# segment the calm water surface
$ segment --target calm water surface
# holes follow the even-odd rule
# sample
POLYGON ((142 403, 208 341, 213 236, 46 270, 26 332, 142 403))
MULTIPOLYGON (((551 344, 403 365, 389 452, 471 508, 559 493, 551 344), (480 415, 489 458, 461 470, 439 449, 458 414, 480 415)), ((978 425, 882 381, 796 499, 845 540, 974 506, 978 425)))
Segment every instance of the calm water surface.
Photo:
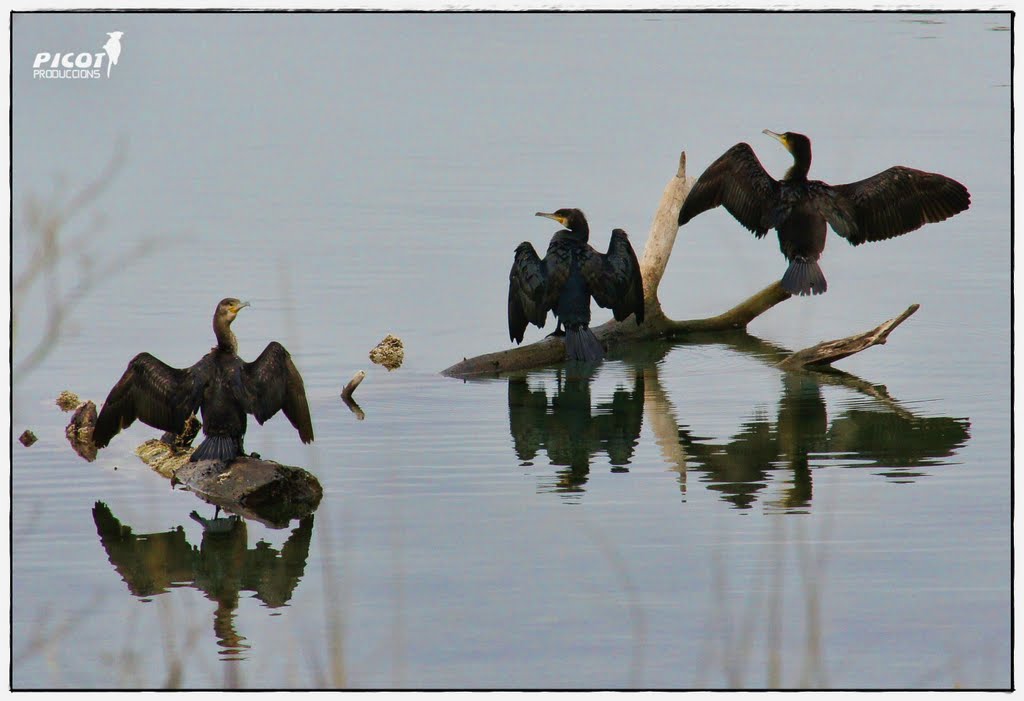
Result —
MULTIPOLYGON (((38 211, 53 213, 96 178, 103 187, 61 225, 64 261, 51 276, 16 290, 12 433, 13 683, 16 688, 181 687, 1007 687, 1010 683, 1010 283, 1009 16, 996 14, 351 15, 21 14, 13 22, 13 272, 19 280, 41 244, 38 211), (683 149, 693 176, 736 141, 749 141, 771 173, 782 175, 789 158, 763 130, 807 132, 816 146, 812 175, 834 183, 855 181, 897 163, 952 175, 972 190, 969 212, 899 239, 854 249, 832 235, 825 251, 826 296, 788 301, 756 320, 746 334, 645 346, 611 358, 594 371, 548 367, 512 377, 461 382, 437 374, 461 358, 506 347, 505 295, 512 250, 523 239, 542 247, 554 230, 532 213, 572 205, 587 211, 599 246, 620 225, 641 250, 655 207, 683 149), (250 426, 246 448, 316 473, 326 493, 315 515, 278 529, 252 519, 204 534, 214 509, 154 473, 134 456, 133 447, 156 432, 137 423, 89 464, 70 451, 54 399, 63 388, 100 402, 136 352, 147 350, 179 368, 192 363, 211 345, 210 316, 225 295, 253 301, 234 324, 243 357, 254 358, 271 338, 286 344, 305 378, 317 440, 303 447, 285 418, 250 426), (870 328, 918 301, 922 307, 886 344, 838 363, 851 377, 785 375, 771 365, 780 353, 870 328), (39 51, 97 51, 113 30, 124 31, 120 63, 102 80, 32 80, 31 63, 39 51), (405 340, 407 362, 393 373, 371 364, 366 353, 388 332, 405 340), (341 403, 339 389, 362 368, 361 421, 341 403), (35 362, 54 304, 67 312, 49 352, 35 362), (28 427, 40 437, 30 449, 13 440, 28 427)), ((778 278, 785 268, 773 237, 757 242, 722 210, 682 229, 660 293, 666 312, 679 319, 715 315, 778 278)))

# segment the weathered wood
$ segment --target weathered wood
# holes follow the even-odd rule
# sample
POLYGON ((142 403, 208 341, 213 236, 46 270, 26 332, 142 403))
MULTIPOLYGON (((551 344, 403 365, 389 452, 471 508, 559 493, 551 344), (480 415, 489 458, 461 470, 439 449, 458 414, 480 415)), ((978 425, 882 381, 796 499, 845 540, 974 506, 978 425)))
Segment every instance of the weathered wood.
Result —
POLYGON ((790 294, 781 287, 781 281, 777 281, 722 314, 710 318, 680 321, 665 319, 662 337, 674 337, 688 334, 739 330, 744 330, 754 319, 778 304, 790 298, 790 294))
POLYGON ((351 400, 353 392, 361 383, 366 378, 366 371, 361 370, 356 373, 353 376, 343 389, 341 393, 341 397, 346 400, 346 404, 351 400))
POLYGON ((244 456, 227 463, 215 460, 189 461, 192 450, 181 451, 160 440, 152 439, 137 447, 136 453, 147 465, 176 484, 184 486, 204 500, 243 517, 258 520, 274 527, 283 527, 295 518, 301 518, 316 509, 322 497, 322 487, 314 476, 304 469, 267 460, 244 456))
POLYGON ((884 344, 891 332, 919 309, 920 304, 913 304, 900 315, 883 323, 871 330, 845 338, 821 342, 812 347, 795 352, 778 363, 778 367, 789 370, 802 368, 808 366, 818 366, 827 365, 873 346, 884 344))
POLYGON ((353 399, 352 394, 366 376, 366 371, 359 370, 351 379, 342 390, 341 397, 345 404, 356 417, 359 420, 365 420, 365 413, 356 401, 353 399))
MULTIPOLYGON (((673 320, 665 317, 656 301, 648 306, 647 317, 642 325, 637 325, 632 317, 620 322, 611 320, 593 329, 595 335, 611 352, 623 342, 683 337, 692 334, 744 330, 753 319, 791 296, 776 282, 718 316, 703 319, 673 320)), ((545 338, 540 341, 519 347, 466 359, 442 371, 443 376, 465 377, 522 370, 564 361, 564 341, 560 338, 545 338)))
POLYGON ((660 315, 661 310, 658 295, 658 289, 667 267, 679 228, 678 215, 684 201, 696 179, 686 176, 686 155, 684 150, 680 155, 676 174, 665 187, 651 225, 640 263, 643 282, 646 314, 660 315))

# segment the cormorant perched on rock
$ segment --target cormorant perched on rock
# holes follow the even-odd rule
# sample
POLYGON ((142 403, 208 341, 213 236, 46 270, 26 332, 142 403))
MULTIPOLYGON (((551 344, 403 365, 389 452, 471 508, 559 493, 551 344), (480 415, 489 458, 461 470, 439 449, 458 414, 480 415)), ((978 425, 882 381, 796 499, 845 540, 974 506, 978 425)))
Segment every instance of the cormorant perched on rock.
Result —
POLYGON ((602 307, 611 308, 615 319, 621 321, 634 313, 638 326, 644 319, 643 287, 638 259, 623 229, 613 229, 607 254, 601 254, 588 244, 589 228, 584 214, 579 209, 560 209, 553 213, 536 212, 536 216, 553 219, 566 228, 555 233, 542 260, 529 242, 523 242, 516 249, 510 276, 508 303, 508 321, 511 340, 521 343, 528 322, 543 328, 549 309, 557 316, 558 325, 554 335, 560 334, 557 328, 564 327, 567 360, 600 361, 605 351, 589 327, 591 296, 602 307))
POLYGON ((227 461, 244 454, 243 443, 248 414, 252 414, 261 425, 281 410, 297 430, 303 443, 313 442, 313 431, 302 379, 287 350, 278 341, 271 342, 254 362, 246 363, 237 355, 237 339, 229 327, 240 310, 250 303, 227 297, 218 304, 212 321, 218 345, 192 366, 185 369, 172 368, 150 354, 143 352, 134 357, 123 375, 110 392, 96 421, 93 437, 97 449, 107 446, 112 437, 138 419, 152 427, 179 434, 190 416, 201 409, 205 439, 190 457, 191 461, 210 459, 227 461))
POLYGON ((681 226, 703 211, 722 205, 745 227, 761 239, 771 227, 777 230, 781 251, 791 263, 782 279, 782 285, 791 295, 824 294, 828 285, 817 262, 825 245, 826 223, 853 245, 895 237, 917 229, 925 224, 942 221, 969 208, 971 195, 961 183, 942 175, 897 165, 861 181, 833 186, 807 178, 811 160, 811 147, 809 137, 793 132, 778 134, 765 129, 764 133, 780 141, 794 157, 794 163, 782 180, 777 181, 767 173, 748 144, 739 142, 707 168, 694 185, 683 204, 678 221, 681 226))

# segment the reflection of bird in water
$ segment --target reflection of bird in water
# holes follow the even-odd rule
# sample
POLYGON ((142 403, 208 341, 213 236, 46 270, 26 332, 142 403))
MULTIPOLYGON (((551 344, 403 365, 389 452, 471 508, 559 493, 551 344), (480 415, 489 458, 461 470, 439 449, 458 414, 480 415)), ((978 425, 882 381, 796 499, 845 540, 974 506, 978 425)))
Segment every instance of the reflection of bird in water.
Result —
POLYGON ((246 363, 237 354, 237 339, 229 327, 240 310, 249 304, 228 297, 218 304, 212 321, 218 345, 192 366, 184 369, 172 368, 148 353, 141 353, 132 359, 122 377, 110 392, 98 417, 93 435, 96 446, 103 449, 119 431, 138 419, 153 427, 179 434, 192 414, 201 409, 205 439, 190 457, 191 461, 210 459, 228 461, 242 453, 248 413, 252 414, 261 425, 281 410, 298 431, 302 443, 313 441, 313 431, 302 379, 287 350, 278 342, 271 342, 254 362, 246 363))
POLYGON ((550 464, 569 468, 560 474, 556 490, 565 492, 580 491, 587 480, 591 462, 597 453, 606 452, 614 471, 623 471, 630 462, 640 437, 643 414, 644 380, 638 373, 631 388, 617 387, 608 402, 591 403, 591 377, 573 377, 559 381, 556 393, 549 399, 545 388, 531 389, 525 377, 508 378, 509 426, 518 459, 525 463, 531 462, 541 450, 546 451, 550 464))
POLYGON ((120 39, 123 35, 122 31, 107 32, 109 38, 104 45, 103 48, 108 57, 107 68, 107 76, 109 79, 112 65, 117 65, 121 51, 120 39))
POLYGON ((781 251, 790 263, 782 279, 782 288, 794 295, 822 294, 827 290, 827 283, 817 262, 824 248, 827 224, 853 245, 892 238, 915 230, 927 223, 939 222, 969 208, 970 194, 962 184, 943 175, 896 166, 858 182, 833 186, 807 178, 811 160, 811 147, 809 137, 791 132, 780 134, 764 130, 769 135, 779 140, 793 156, 794 164, 778 182, 767 173, 748 144, 739 142, 707 168, 694 185, 683 204, 678 221, 681 226, 704 211, 722 205, 746 228, 760 238, 773 228, 777 230, 781 251))
POLYGON ((312 514, 302 518, 279 550, 262 540, 248 549, 247 525, 243 519, 227 518, 208 521, 193 514, 193 519, 204 525, 199 548, 189 542, 185 529, 181 525, 169 531, 138 534, 116 517, 105 503, 96 501, 92 513, 98 536, 111 564, 124 581, 132 595, 144 599, 186 587, 192 587, 217 604, 213 617, 213 629, 223 657, 240 658, 250 646, 235 628, 235 618, 241 593, 248 592, 271 609, 286 605, 304 576, 314 523, 312 514))
POLYGON ((889 472, 878 473, 886 476, 903 480, 924 474, 920 468, 949 464, 948 459, 970 439, 970 421, 964 418, 935 416, 923 417, 904 412, 878 411, 863 407, 845 409, 837 419, 833 420, 828 430, 828 446, 835 454, 851 454, 863 461, 864 466, 889 468, 889 472))
POLYGON ((750 508, 759 494, 774 479, 773 473, 784 468, 792 473, 779 505, 786 509, 809 508, 813 497, 812 460, 848 467, 893 468, 886 476, 905 479, 923 474, 907 469, 941 464, 963 446, 969 437, 969 422, 963 419, 915 416, 894 404, 862 403, 830 420, 821 387, 821 379, 811 372, 784 373, 775 420, 760 410, 742 424, 741 429, 724 443, 711 438, 693 436, 687 427, 680 428, 680 440, 690 458, 691 469, 703 472, 708 488, 722 493, 722 498, 741 508, 750 508))
POLYGON ((604 349, 589 327, 591 296, 602 307, 611 308, 615 319, 621 321, 634 314, 639 325, 644 317, 643 288, 638 260, 625 232, 620 229, 613 230, 607 254, 601 254, 588 244, 589 228, 584 214, 579 209, 560 209, 553 213, 539 212, 535 215, 553 219, 566 228, 555 233, 542 260, 531 244, 525 241, 517 247, 510 275, 508 302, 508 321, 511 340, 521 344, 528 322, 543 328, 549 309, 557 318, 556 335, 560 327, 565 326, 566 359, 593 361, 603 358, 604 349))
POLYGON ((810 456, 827 449, 826 433, 828 426, 827 408, 818 382, 811 373, 784 373, 782 378, 783 388, 779 403, 775 430, 779 457, 785 460, 792 473, 792 481, 781 502, 782 507, 790 509, 809 506, 813 495, 813 487, 810 470, 810 456))

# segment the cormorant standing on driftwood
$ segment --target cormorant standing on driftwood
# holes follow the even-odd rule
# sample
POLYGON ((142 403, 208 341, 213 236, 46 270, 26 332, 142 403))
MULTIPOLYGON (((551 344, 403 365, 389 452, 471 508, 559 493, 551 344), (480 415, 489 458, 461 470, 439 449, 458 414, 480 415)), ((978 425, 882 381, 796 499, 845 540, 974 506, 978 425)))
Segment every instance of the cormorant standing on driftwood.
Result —
POLYGON ((123 375, 110 392, 96 421, 93 436, 97 449, 107 446, 112 437, 138 419, 152 427, 180 434, 188 417, 201 409, 205 439, 190 457, 191 461, 210 459, 227 461, 244 454, 243 443, 248 414, 252 414, 261 425, 281 410, 297 430, 303 443, 310 443, 314 438, 303 381, 287 350, 278 341, 271 342, 254 362, 246 363, 237 355, 237 339, 229 327, 240 310, 250 303, 227 297, 218 304, 212 321, 218 345, 192 366, 184 369, 172 368, 145 351, 134 357, 123 375))
POLYGON ((942 175, 897 165, 859 182, 833 186, 807 178, 811 160, 811 144, 807 136, 791 132, 778 134, 765 129, 764 133, 778 140, 793 155, 794 163, 782 180, 777 181, 767 173, 748 144, 739 142, 707 168, 694 185, 683 204, 678 221, 681 226, 703 211, 722 205, 746 228, 761 239, 772 227, 777 230, 781 250, 790 263, 782 279, 782 288, 794 295, 822 294, 827 290, 827 282, 817 262, 825 245, 826 223, 853 245, 895 237, 917 229, 925 224, 942 221, 969 208, 970 194, 961 183, 942 175))
POLYGON ((558 328, 565 326, 566 360, 599 361, 604 355, 604 349, 589 327, 591 296, 602 307, 611 308, 615 319, 621 321, 634 314, 638 325, 644 321, 644 306, 642 281, 638 259, 623 229, 613 229, 607 254, 600 253, 588 244, 589 228, 584 214, 579 209, 560 209, 553 213, 536 212, 536 216, 550 218, 565 227, 552 237, 545 256, 542 260, 529 242, 523 242, 516 249, 510 276, 508 303, 508 321, 511 340, 521 344, 528 322, 543 328, 549 309, 557 317, 558 325, 553 335, 559 335, 558 328))

